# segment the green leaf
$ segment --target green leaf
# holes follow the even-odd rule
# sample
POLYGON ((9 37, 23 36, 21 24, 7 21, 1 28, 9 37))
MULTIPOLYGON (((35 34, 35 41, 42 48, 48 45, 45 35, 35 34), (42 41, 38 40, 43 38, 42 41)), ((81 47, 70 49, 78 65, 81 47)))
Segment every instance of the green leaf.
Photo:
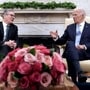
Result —
POLYGON ((46 3, 40 2, 34 2, 36 1, 28 2, 22 2, 16 1, 18 2, 5 2, 1 4, 0 3, 0 8, 18 8, 23 9, 28 8, 41 9, 50 9, 61 8, 72 9, 76 8, 76 5, 74 3, 70 2, 61 2, 63 3, 60 2, 58 3, 54 1, 46 3))
POLYGON ((33 48, 28 52, 31 53, 33 55, 35 55, 36 51, 35 52, 35 48, 33 48))
POLYGON ((23 77, 24 75, 16 71, 14 74, 14 78, 15 77, 18 79, 23 77))
POLYGON ((42 68, 43 72, 48 72, 49 74, 50 71, 49 66, 43 63, 42 64, 43 67, 42 68))
POLYGON ((0 54, 0 60, 1 62, 4 57, 4 55, 2 54, 0 54))

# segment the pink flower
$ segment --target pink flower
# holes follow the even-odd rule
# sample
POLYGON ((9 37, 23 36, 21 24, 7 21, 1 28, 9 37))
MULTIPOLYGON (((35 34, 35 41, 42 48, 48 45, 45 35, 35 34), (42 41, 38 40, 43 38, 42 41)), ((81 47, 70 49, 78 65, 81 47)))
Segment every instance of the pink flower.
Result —
POLYGON ((50 50, 46 47, 42 45, 35 45, 36 50, 40 50, 40 52, 46 54, 50 54, 50 50))
POLYGON ((19 87, 24 88, 28 88, 29 86, 29 78, 28 80, 27 76, 23 76, 25 77, 20 78, 19 83, 19 87))
POLYGON ((14 76, 14 72, 9 72, 7 79, 8 83, 9 84, 11 88, 15 88, 16 87, 18 83, 18 78, 17 80, 14 76))
POLYGON ((50 54, 50 50, 48 49, 44 49, 40 50, 40 52, 45 54, 48 55, 50 54))
POLYGON ((63 62, 62 63, 62 58, 61 57, 58 53, 54 52, 53 55, 53 68, 54 68, 58 71, 64 73, 65 71, 65 66, 63 62))
POLYGON ((16 57, 20 56, 23 57, 27 52, 27 48, 24 48, 19 50, 15 53, 14 57, 15 56, 16 57))
POLYGON ((35 49, 40 50, 46 49, 46 47, 42 45, 35 45, 35 49))
POLYGON ((52 78, 50 74, 46 72, 45 72, 41 74, 41 78, 40 82, 42 86, 47 87, 51 82, 52 78))
POLYGON ((36 51, 36 55, 38 62, 40 62, 41 63, 45 61, 45 55, 43 53, 37 52, 36 51))
POLYGON ((37 59, 35 56, 29 53, 27 53, 26 55, 25 53, 24 60, 24 61, 30 63, 34 63, 37 59))
POLYGON ((22 74, 29 74, 31 72, 31 68, 32 69, 30 64, 25 62, 24 62, 22 63, 18 66, 18 67, 17 71, 22 74))
POLYGON ((53 59, 56 59, 63 63, 63 60, 60 54, 56 52, 53 52, 53 59))
POLYGON ((48 54, 46 57, 45 55, 45 61, 42 63, 44 63, 50 67, 50 69, 53 64, 52 59, 48 54))

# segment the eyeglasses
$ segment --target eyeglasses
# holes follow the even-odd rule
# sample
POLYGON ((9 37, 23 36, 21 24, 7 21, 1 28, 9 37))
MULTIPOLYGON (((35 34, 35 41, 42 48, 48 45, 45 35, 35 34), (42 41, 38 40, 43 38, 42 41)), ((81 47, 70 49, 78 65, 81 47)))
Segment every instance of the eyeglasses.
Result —
POLYGON ((6 14, 11 16, 14 17, 16 16, 13 14, 6 14))

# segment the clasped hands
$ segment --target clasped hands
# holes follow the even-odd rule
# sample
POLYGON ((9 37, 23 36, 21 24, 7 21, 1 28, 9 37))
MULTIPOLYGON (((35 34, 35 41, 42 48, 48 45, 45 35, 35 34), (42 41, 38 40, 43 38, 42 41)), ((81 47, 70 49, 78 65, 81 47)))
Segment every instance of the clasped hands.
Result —
POLYGON ((6 41, 5 40, 4 45, 6 45, 13 49, 16 48, 17 45, 15 41, 13 40, 8 40, 10 41, 6 41))

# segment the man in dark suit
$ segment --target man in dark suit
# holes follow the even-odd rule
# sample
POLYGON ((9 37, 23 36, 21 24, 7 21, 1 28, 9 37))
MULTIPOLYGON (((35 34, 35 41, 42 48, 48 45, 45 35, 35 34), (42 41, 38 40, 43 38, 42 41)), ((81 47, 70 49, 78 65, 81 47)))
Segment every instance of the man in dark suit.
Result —
POLYGON ((3 54, 3 57, 5 57, 9 51, 10 51, 16 48, 17 47, 18 37, 18 30, 17 26, 13 24, 13 22, 15 18, 15 14, 13 10, 5 10, 2 15, 2 21, 0 23, 0 53, 1 57, 3 54))
POLYGON ((68 65, 68 75, 71 76, 71 77, 74 83, 75 82, 76 84, 77 80, 77 75, 78 77, 78 81, 86 81, 87 78, 84 76, 82 76, 83 71, 82 71, 80 67, 79 60, 90 59, 90 24, 85 21, 85 11, 82 9, 75 9, 72 14, 73 18, 73 19, 75 23, 72 24, 67 26, 67 27, 64 33, 61 37, 61 38, 58 37, 58 33, 56 32, 51 31, 50 34, 54 40, 56 44, 57 44, 61 45, 66 44, 66 46, 65 50, 63 54, 63 57, 65 57, 67 61, 68 65))

